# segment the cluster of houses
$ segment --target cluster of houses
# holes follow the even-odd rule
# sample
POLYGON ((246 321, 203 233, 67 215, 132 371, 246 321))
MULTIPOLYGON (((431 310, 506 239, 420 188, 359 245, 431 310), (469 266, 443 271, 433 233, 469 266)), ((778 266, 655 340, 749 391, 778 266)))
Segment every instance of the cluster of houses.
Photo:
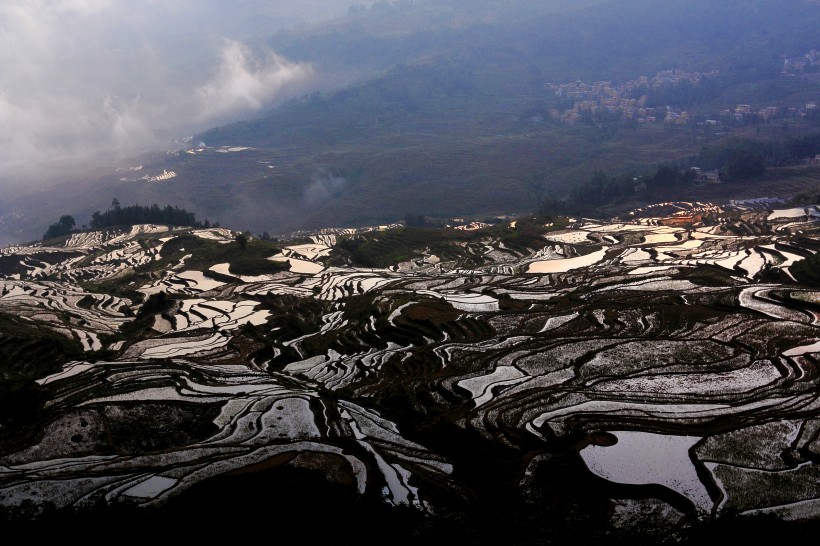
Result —
POLYGON ((718 170, 704 170, 699 167, 691 167, 690 170, 694 175, 696 182, 713 183, 717 183, 721 182, 720 177, 718 170))
MULTIPOLYGON (((693 115, 675 106, 647 107, 647 92, 683 82, 697 85, 709 78, 719 75, 717 70, 706 72, 687 72, 677 69, 662 71, 651 77, 644 76, 614 86, 609 80, 587 83, 579 80, 569 83, 545 83, 544 88, 557 96, 572 99, 572 107, 564 110, 550 109, 550 117, 569 125, 574 125, 583 119, 585 115, 606 112, 618 114, 624 119, 634 120, 641 124, 652 124, 662 122, 668 125, 687 125, 693 122, 693 115)), ((817 113, 817 101, 809 101, 804 105, 793 107, 781 107, 769 105, 756 107, 750 104, 737 104, 735 109, 724 109, 716 119, 706 119, 704 124, 714 126, 730 123, 767 122, 777 118, 803 118, 817 113)), ((820 66, 820 52, 813 50, 796 59, 785 57, 783 74, 792 74, 805 71, 809 67, 820 66)))
POLYGON ((582 81, 561 84, 551 83, 545 84, 545 89, 552 92, 557 96, 570 98, 574 100, 572 108, 562 111, 555 109, 549 113, 552 117, 570 125, 578 122, 585 112, 593 114, 603 110, 619 114, 626 119, 634 119, 639 123, 654 123, 659 121, 676 124, 685 124, 689 122, 689 114, 672 107, 656 108, 646 106, 647 97, 645 92, 650 90, 685 82, 697 85, 707 78, 717 76, 719 71, 703 72, 686 72, 678 69, 662 71, 651 77, 643 76, 615 86, 610 81, 600 81, 589 84, 582 81), (639 98, 634 98, 638 93, 642 93, 639 98))
MULTIPOLYGON (((752 117, 756 117, 758 121, 767 122, 777 117, 788 118, 803 118, 817 111, 818 106, 816 101, 810 101, 803 105, 796 107, 780 108, 776 106, 767 106, 760 108, 756 108, 748 104, 739 104, 733 109, 726 109, 721 112, 721 117, 726 118, 734 118, 734 120, 741 123, 747 121, 752 117)), ((706 120, 715 123, 717 123, 713 120, 706 120)))
POLYGON ((742 122, 746 116, 755 113, 761 120, 766 121, 775 117, 778 113, 778 108, 775 106, 769 106, 757 110, 753 110, 751 105, 747 104, 739 104, 735 107, 734 111, 724 110, 722 114, 726 117, 730 116, 734 117, 736 121, 742 122))
POLYGON ((814 67, 820 66, 820 52, 814 49, 813 49, 799 57, 792 57, 788 55, 783 55, 783 66, 781 72, 781 74, 788 76, 796 76, 801 74, 814 67))

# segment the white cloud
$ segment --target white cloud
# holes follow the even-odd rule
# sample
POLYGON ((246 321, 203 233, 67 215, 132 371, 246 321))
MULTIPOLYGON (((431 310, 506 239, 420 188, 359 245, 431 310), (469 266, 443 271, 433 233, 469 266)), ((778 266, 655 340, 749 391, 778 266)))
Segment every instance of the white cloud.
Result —
POLYGON ((347 180, 343 177, 333 175, 327 172, 323 172, 314 176, 310 185, 304 190, 303 197, 306 204, 310 206, 315 206, 334 198, 343 192, 347 184, 347 180))
POLYGON ((61 13, 73 12, 86 14, 99 12, 109 8, 113 2, 109 0, 53 0, 42 2, 34 2, 40 4, 46 4, 52 6, 56 12, 61 13))
POLYGON ((285 86, 307 80, 312 74, 312 68, 308 65, 292 63, 270 51, 254 56, 249 46, 227 39, 220 53, 220 64, 216 74, 209 82, 197 89, 202 104, 200 115, 207 117, 251 109, 259 109, 267 103, 285 86))
MULTIPOLYGON (((128 154, 252 113, 298 91, 298 86, 309 82, 313 72, 309 65, 294 63, 270 51, 250 46, 249 36, 259 32, 259 21, 253 21, 257 10, 267 10, 265 24, 283 15, 300 14, 300 2, 284 0, 273 7, 257 0, 237 0, 229 5, 217 0, 177 0, 173 2, 110 0, 1 0, 0 9, 0 189, 8 189, 11 180, 25 174, 48 172, 51 162, 70 158, 77 160, 105 151, 128 154)), ((343 0, 326 0, 322 5, 341 5, 343 0)))

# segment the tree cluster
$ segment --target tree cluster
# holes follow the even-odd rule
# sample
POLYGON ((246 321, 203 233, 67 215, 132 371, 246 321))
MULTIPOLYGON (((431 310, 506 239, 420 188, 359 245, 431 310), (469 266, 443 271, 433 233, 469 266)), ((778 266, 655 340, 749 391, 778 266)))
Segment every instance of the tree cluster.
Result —
POLYGON ((590 212, 627 200, 637 198, 660 198, 667 197, 675 191, 695 183, 695 176, 692 171, 673 164, 666 164, 658 167, 654 173, 636 176, 627 172, 614 176, 597 170, 590 179, 575 186, 566 200, 560 201, 545 199, 538 209, 543 213, 559 213, 574 214, 590 212))
MULTIPOLYGON (((94 212, 89 223, 90 229, 99 229, 118 226, 129 226, 141 224, 156 224, 172 226, 182 226, 200 228, 219 227, 218 223, 211 224, 207 219, 203 222, 196 220, 195 214, 175 206, 167 205, 162 209, 156 204, 149 206, 132 205, 122 208, 118 199, 114 198, 110 209, 103 213, 99 211, 94 212)), ((75 219, 69 215, 62 215, 59 221, 49 226, 43 236, 43 240, 68 235, 75 231, 75 219)))
POLYGON ((698 162, 701 167, 708 169, 718 169, 722 180, 733 181, 750 178, 763 174, 766 168, 767 148, 771 146, 765 142, 741 138, 733 138, 719 146, 711 147, 704 147, 698 155, 698 162))
POLYGON ((683 80, 672 84, 653 87, 646 85, 638 86, 629 94, 630 98, 638 99, 646 95, 645 106, 653 108, 671 106, 686 108, 694 105, 706 103, 716 98, 725 87, 725 83, 716 77, 706 78, 696 84, 688 80, 683 80))
POLYGON ((729 181, 751 178, 763 173, 767 166, 781 166, 799 164, 820 153, 820 133, 791 137, 774 141, 764 141, 741 138, 731 138, 719 146, 703 147, 696 159, 699 166, 708 169, 719 169, 722 179, 729 181))
POLYGON ((210 222, 206 219, 204 223, 196 220, 195 214, 175 206, 167 205, 161 209, 156 203, 150 206, 141 206, 136 204, 129 206, 121 207, 119 201, 115 198, 110 209, 103 213, 99 211, 94 212, 89 225, 93 229, 98 229, 106 227, 135 225, 152 223, 173 226, 187 226, 201 228, 211 227, 210 222))
POLYGON ((73 217, 69 215, 64 215, 55 223, 50 225, 43 236, 43 240, 45 240, 71 234, 75 225, 75 221, 73 217))
POLYGON ((804 284, 816 287, 820 287, 820 253, 811 256, 795 262, 789 269, 790 272, 796 280, 804 284))
POLYGON ((568 197, 562 200, 544 199, 539 207, 539 212, 571 214, 589 213, 631 199, 675 199, 678 192, 696 182, 695 173, 689 168, 696 165, 706 170, 718 170, 722 181, 733 182, 753 178, 762 175, 768 166, 780 166, 800 163, 820 153, 820 133, 772 141, 764 141, 741 138, 732 138, 716 146, 703 147, 697 156, 687 158, 676 163, 660 165, 654 172, 638 175, 627 173, 609 175, 602 171, 596 171, 591 178, 576 185, 571 191, 568 197))

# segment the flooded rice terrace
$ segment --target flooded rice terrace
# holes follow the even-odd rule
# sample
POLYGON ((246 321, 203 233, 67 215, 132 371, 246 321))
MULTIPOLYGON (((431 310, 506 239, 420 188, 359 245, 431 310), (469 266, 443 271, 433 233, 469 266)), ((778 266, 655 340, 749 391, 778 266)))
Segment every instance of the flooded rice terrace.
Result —
POLYGON ((820 396, 817 357, 820 347, 820 290, 796 282, 790 267, 817 251, 817 209, 722 209, 709 204, 687 203, 677 215, 638 214, 633 220, 610 222, 575 219, 564 229, 542 227, 538 245, 525 249, 505 243, 505 234, 524 229, 521 220, 476 235, 459 249, 473 257, 471 267, 424 247, 414 256, 381 269, 334 264, 336 235, 283 245, 268 258, 281 268, 269 274, 242 275, 225 262, 202 265, 194 249, 162 250, 183 233, 217 245, 234 245, 230 230, 173 230, 159 226, 137 226, 127 233, 78 233, 57 246, 32 245, 1 250, 0 312, 21 331, 46 332, 76 345, 81 354, 35 380, 42 401, 32 422, 5 438, 0 458, 0 505, 9 517, 36 517, 45 510, 89 509, 103 505, 158 506, 213 478, 267 466, 308 468, 363 495, 374 494, 384 502, 435 514, 439 498, 474 486, 460 469, 466 458, 447 431, 454 428, 507 451, 515 486, 526 499, 562 494, 544 490, 543 479, 556 461, 572 457, 593 477, 616 486, 602 489, 611 502, 607 525, 671 530, 693 521, 741 515, 774 514, 785 521, 820 517, 820 396), (162 293, 166 305, 152 313, 146 302, 162 293))

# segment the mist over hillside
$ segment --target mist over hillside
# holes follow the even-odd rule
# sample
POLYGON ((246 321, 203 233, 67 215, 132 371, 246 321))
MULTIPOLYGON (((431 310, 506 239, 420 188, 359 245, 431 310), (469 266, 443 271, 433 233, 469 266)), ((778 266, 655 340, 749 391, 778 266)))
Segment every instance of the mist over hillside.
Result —
POLYGON ((309 65, 288 59, 264 44, 264 38, 277 31, 346 15, 348 0, 278 1, 241 0, 233 3, 183 0, 167 4, 142 2, 133 4, 115 1, 46 2, 17 0, 0 4, 0 128, 0 182, 5 194, 12 190, 24 191, 31 182, 53 180, 84 172, 89 165, 111 165, 113 157, 129 156, 141 151, 162 149, 174 138, 243 117, 273 105, 311 84, 314 74, 309 65))
MULTIPOLYGON (((701 148, 732 136, 780 139, 817 130, 801 110, 819 95, 815 72, 783 75, 784 62, 815 50, 820 6, 807 1, 733 0, 717 4, 704 1, 654 3, 643 0, 570 2, 421 0, 417 1, 364 3, 324 12, 331 3, 312 3, 303 20, 322 22, 293 26, 295 12, 251 2, 242 9, 207 11, 194 20, 203 30, 193 48, 180 37, 164 71, 148 71, 145 84, 122 111, 113 98, 104 130, 79 139, 71 131, 52 143, 53 131, 29 130, 15 133, 6 164, 28 164, 31 157, 79 161, 86 174, 77 177, 69 165, 39 185, 25 184, 25 196, 0 202, 0 241, 33 240, 64 212, 84 218, 107 207, 114 196, 126 203, 174 202, 199 215, 255 232, 287 233, 294 230, 391 222, 406 216, 494 215, 533 210, 545 199, 562 200, 597 171, 639 176, 661 164, 695 156, 701 148), (665 110, 643 118, 603 106, 604 97, 575 98, 567 84, 588 85, 604 81, 628 100, 667 109, 683 122, 664 123, 665 110), (724 117, 741 103, 755 109, 773 108, 778 114, 760 125, 724 117), (685 80, 660 90, 635 83, 661 81, 666 73, 686 73, 685 80), (122 151, 161 143, 160 154, 124 155, 122 151), (197 133, 208 120, 237 121, 197 133), (150 108, 153 89, 170 101, 150 108), (192 93, 179 86, 201 75, 192 93), (200 47, 219 56, 188 56, 200 47)), ((11 189, 23 177, 5 176, 5 184, 11 189)), ((144 46, 153 31, 135 40, 144 46)))

